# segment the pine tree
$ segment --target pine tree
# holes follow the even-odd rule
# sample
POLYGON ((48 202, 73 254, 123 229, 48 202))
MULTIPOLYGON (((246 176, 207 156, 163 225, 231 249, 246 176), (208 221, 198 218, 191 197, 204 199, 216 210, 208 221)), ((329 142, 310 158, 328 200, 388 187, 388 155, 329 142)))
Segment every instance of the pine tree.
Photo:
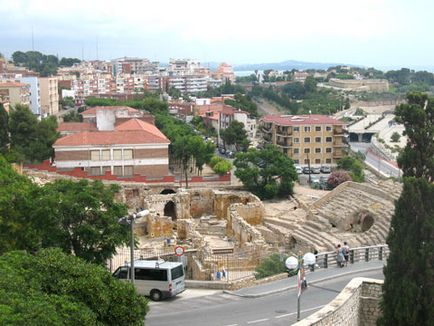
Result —
POLYGON ((4 108, 2 103, 0 103, 0 154, 6 154, 8 150, 9 140, 9 130, 8 123, 9 117, 8 119, 8 114, 4 108))
POLYGON ((384 269, 385 280, 383 288, 383 299, 381 303, 383 315, 378 322, 379 325, 434 325, 434 199, 434 151, 434 111, 434 98, 429 98, 423 94, 414 93, 408 95, 408 104, 402 104, 396 109, 397 119, 405 125, 405 133, 408 137, 408 144, 397 161, 404 173, 404 182, 403 191, 395 206, 395 212, 392 218, 390 231, 387 240, 390 250, 390 254, 387 265, 384 269))

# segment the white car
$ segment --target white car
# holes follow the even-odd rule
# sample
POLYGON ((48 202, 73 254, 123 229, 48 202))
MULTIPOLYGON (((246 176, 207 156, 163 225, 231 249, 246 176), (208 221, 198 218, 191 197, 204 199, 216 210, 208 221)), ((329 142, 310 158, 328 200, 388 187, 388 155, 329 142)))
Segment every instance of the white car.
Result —
POLYGON ((295 165, 295 167, 297 174, 302 174, 303 172, 303 170, 301 166, 297 165, 295 165))

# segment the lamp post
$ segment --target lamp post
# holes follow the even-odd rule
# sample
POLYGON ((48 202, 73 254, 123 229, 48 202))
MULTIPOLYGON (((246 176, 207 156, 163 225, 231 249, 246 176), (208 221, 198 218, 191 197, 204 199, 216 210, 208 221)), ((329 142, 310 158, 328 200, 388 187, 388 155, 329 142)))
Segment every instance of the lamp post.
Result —
POLYGON ((301 298, 302 290, 307 287, 307 283, 305 279, 305 265, 309 266, 316 264, 316 257, 313 253, 307 252, 302 258, 300 254, 298 257, 292 256, 288 257, 285 262, 286 267, 290 270, 298 270, 297 277, 298 281, 297 308, 297 321, 301 320, 300 319, 300 302, 301 298))
POLYGON ((149 214, 149 210, 142 210, 124 217, 120 218, 118 222, 122 225, 130 225, 130 231, 131 235, 130 244, 130 280, 133 285, 134 283, 135 278, 134 263, 134 220, 137 218, 144 217, 148 215, 149 214))

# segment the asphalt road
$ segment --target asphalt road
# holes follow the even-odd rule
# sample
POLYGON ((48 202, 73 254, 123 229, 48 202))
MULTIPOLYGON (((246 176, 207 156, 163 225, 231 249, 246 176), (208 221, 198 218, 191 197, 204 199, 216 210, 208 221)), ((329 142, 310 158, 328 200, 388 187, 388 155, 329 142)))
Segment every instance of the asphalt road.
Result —
MULTIPOLYGON (((267 325, 288 325, 296 322, 297 300, 297 289, 293 289, 257 298, 247 298, 226 294, 219 294, 183 300, 173 300, 156 303, 151 303, 151 309, 145 321, 146 326, 184 326, 206 325, 215 326, 267 325)), ((383 279, 382 269, 372 271, 363 271, 321 282, 311 285, 303 294, 301 298, 301 318, 304 318, 315 312, 331 301, 347 284, 353 277, 366 277, 383 279)))

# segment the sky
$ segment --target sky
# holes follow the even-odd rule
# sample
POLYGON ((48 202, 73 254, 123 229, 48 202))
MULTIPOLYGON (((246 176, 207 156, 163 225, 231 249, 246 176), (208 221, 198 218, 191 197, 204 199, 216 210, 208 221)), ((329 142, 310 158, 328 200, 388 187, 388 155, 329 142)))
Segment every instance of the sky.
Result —
POLYGON ((328 62, 372 66, 378 68, 407 67, 415 68, 434 67, 434 43, 431 38, 434 32, 434 0, 269 0, 265 1, 249 0, 163 0, 159 1, 117 0, 0 0, 0 52, 9 57, 16 50, 26 51, 34 49, 43 53, 88 60, 93 59, 111 59, 124 56, 144 57, 154 61, 168 62, 170 58, 190 58, 205 62, 227 62, 233 64, 279 62, 286 60, 295 60, 313 62, 328 62))

